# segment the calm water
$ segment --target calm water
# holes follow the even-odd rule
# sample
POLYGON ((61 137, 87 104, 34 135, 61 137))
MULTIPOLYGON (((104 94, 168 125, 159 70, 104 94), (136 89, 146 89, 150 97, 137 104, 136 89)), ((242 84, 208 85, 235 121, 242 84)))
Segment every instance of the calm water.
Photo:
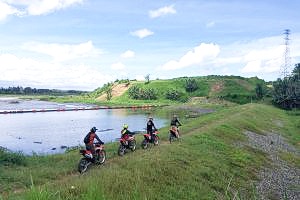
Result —
MULTIPOLYGON (((143 131, 146 125, 147 117, 154 110, 109 109, 106 109, 104 110, 72 111, 60 112, 27 113, 19 114, 0 114, 0 146, 7 148, 13 151, 21 151, 26 154, 31 154, 34 152, 40 154, 47 154, 60 153, 64 151, 63 146, 71 147, 72 146, 83 145, 83 139, 91 127, 95 126, 100 130, 96 133, 105 143, 114 141, 120 137, 120 131, 124 123, 128 123, 130 131, 143 131)), ((19 104, 6 99, 0 99, 0 110, 14 110, 22 108, 23 109, 32 109, 55 108, 83 106, 82 104, 60 104, 38 101, 19 101, 19 104)), ((158 128, 164 126, 168 120, 156 118, 154 114, 154 120, 155 124, 158 128)))

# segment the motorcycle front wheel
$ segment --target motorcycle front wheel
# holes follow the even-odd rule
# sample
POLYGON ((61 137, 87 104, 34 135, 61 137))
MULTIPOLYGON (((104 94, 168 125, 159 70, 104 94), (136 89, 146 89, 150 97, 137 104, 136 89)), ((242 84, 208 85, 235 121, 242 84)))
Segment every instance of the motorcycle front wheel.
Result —
POLYGON ((99 164, 103 164, 105 162, 106 158, 106 154, 105 150, 103 150, 98 152, 97 151, 96 163, 99 164))
POLYGON ((90 161, 85 158, 81 158, 78 165, 78 169, 79 173, 82 173, 86 172, 90 163, 90 161))

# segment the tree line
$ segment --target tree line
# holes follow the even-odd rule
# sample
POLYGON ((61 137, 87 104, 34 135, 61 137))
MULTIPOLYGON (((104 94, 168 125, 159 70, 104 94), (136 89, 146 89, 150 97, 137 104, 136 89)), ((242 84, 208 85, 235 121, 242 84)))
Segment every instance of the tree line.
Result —
POLYGON ((1 87, 0 90, 0 94, 6 94, 25 95, 75 95, 84 93, 86 92, 74 90, 67 90, 49 89, 40 89, 28 87, 22 88, 24 87, 18 86, 16 87, 6 87, 8 88, 1 87))

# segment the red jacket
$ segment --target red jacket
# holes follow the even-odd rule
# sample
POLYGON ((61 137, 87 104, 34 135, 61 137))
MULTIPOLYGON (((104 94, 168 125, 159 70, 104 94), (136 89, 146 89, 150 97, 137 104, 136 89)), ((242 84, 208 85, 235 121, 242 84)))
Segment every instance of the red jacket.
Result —
POLYGON ((100 143, 103 143, 99 138, 96 133, 91 132, 87 133, 89 134, 88 143, 86 144, 92 145, 94 142, 95 137, 100 143))

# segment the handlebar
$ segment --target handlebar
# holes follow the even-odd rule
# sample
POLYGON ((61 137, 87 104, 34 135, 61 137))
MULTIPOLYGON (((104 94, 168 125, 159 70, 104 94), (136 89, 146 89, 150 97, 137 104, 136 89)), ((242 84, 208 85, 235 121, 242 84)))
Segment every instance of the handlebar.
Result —
POLYGON ((92 143, 95 145, 104 145, 104 143, 96 142, 92 143))

